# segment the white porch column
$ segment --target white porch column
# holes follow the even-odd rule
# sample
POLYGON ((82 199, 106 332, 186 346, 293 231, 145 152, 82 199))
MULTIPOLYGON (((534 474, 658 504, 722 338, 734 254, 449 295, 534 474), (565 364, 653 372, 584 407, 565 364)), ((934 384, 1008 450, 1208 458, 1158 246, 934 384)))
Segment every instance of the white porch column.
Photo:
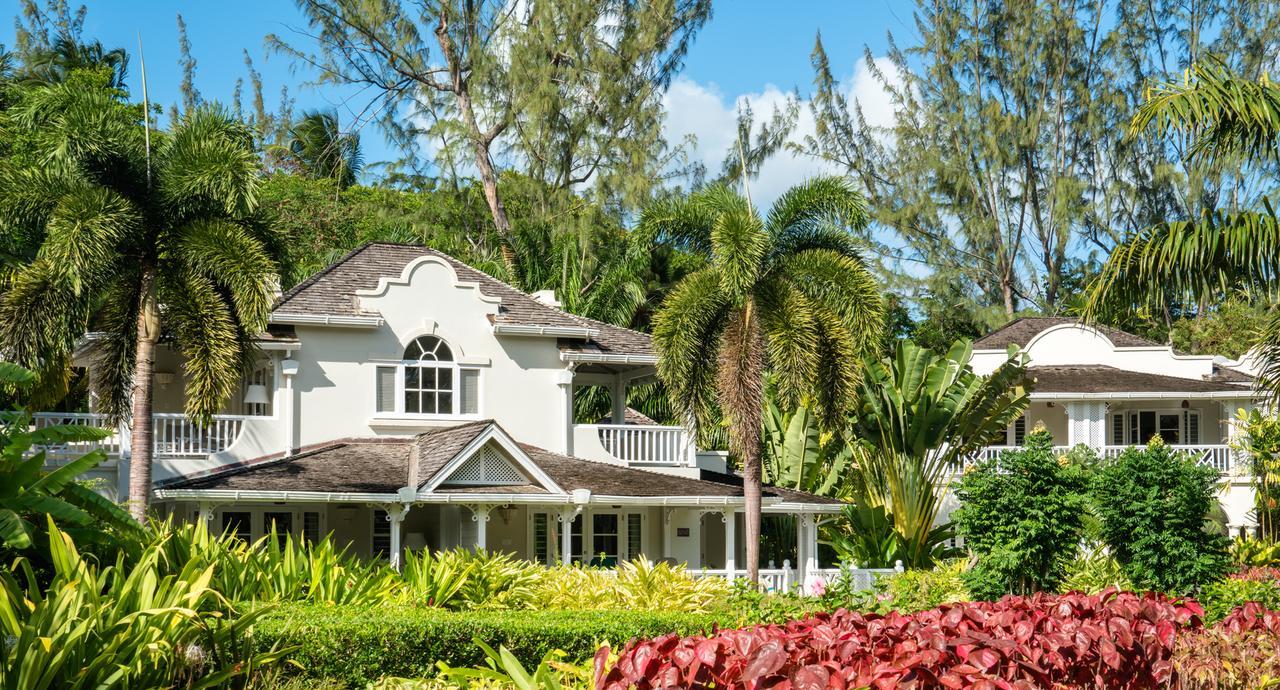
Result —
POLYGON ((401 528, 404 517, 409 512, 410 506, 403 504, 396 504, 385 507, 386 517, 390 524, 390 547, 389 562, 392 568, 399 571, 402 563, 401 528))
POLYGON ((573 436, 574 432, 574 372, 571 368, 556 372, 556 384, 561 388, 562 406, 561 414, 564 432, 563 453, 572 457, 574 450, 573 436))
POLYGON ((809 544, 808 539, 808 516, 804 514, 798 514, 796 517, 797 535, 797 561, 796 566, 798 570, 798 582, 803 586, 806 581, 808 574, 808 564, 809 560, 808 549, 809 544))
POLYGON ((571 531, 573 522, 578 513, 578 510, 567 510, 560 512, 557 516, 557 521, 559 525, 560 553, 561 563, 567 565, 572 562, 572 536, 571 531))
POLYGON ((121 421, 117 426, 116 433, 119 439, 119 456, 116 469, 117 475, 117 500, 122 502, 128 499, 128 493, 131 458, 131 425, 125 421, 121 421))
POLYGON ((281 363, 281 372, 284 379, 283 404, 280 416, 286 426, 285 433, 285 447, 284 452, 286 456, 291 456, 298 447, 297 438, 297 425, 296 410, 293 386, 293 380, 299 369, 299 363, 291 358, 292 352, 290 351, 281 363))
POLYGON ((672 521, 673 513, 675 509, 667 507, 662 509, 663 539, 662 553, 664 558, 671 559, 674 555, 674 532, 672 528, 672 521))
POLYGON ((610 389, 611 395, 612 411, 611 420, 613 424, 625 424, 626 404, 626 393, 627 385, 620 374, 616 374, 613 378, 610 389))
POLYGON ((1063 403, 1068 417, 1068 446, 1084 444, 1100 451, 1106 444, 1106 403, 1101 401, 1075 401, 1063 403))
POLYGON ((734 510, 730 509, 722 512, 722 520, 724 524, 725 546, 725 552, 724 563, 728 578, 732 581, 736 567, 736 514, 734 510))
POLYGON ((818 532, 817 515, 806 515, 807 528, 806 545, 806 561, 804 567, 806 576, 818 570, 818 552, 817 543, 818 532))
POLYGON ((491 506, 483 505, 476 505, 474 506, 468 506, 472 513, 472 520, 477 523, 475 545, 476 549, 481 550, 487 549, 487 524, 490 519, 491 506))

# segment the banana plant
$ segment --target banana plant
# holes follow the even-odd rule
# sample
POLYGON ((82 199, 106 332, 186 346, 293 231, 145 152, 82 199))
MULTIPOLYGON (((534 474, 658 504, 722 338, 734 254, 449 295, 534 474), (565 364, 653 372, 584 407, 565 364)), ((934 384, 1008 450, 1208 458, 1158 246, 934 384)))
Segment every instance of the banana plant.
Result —
POLYGON ((900 341, 893 356, 866 362, 851 427, 853 437, 860 440, 854 451, 855 472, 851 473, 850 497, 859 505, 884 508, 904 544, 903 561, 909 567, 930 567, 945 551, 944 542, 951 537, 948 524, 936 524, 951 477, 962 465, 964 459, 996 440, 1027 407, 1031 385, 1025 355, 1011 348, 1006 361, 988 376, 977 375, 970 366, 972 344, 960 339, 942 356, 908 341, 900 341))
POLYGON ((763 476, 765 483, 818 495, 836 497, 847 492, 845 486, 853 454, 852 449, 848 444, 821 432, 816 415, 806 406, 802 405, 790 412, 781 411, 771 399, 767 405, 764 417, 764 451, 763 476))
MULTIPOLYGON (((81 425, 55 425, 33 428, 31 415, 25 410, 0 412, 0 547, 18 551, 30 549, 36 544, 38 529, 33 517, 47 515, 78 539, 98 541, 103 539, 105 527, 133 536, 141 535, 139 528, 120 507, 75 480, 107 459, 105 453, 98 448, 45 473, 46 448, 78 443, 90 444, 107 438, 109 431, 81 425)), ((10 363, 0 362, 0 386, 22 390, 33 384, 37 378, 34 372, 10 363)))

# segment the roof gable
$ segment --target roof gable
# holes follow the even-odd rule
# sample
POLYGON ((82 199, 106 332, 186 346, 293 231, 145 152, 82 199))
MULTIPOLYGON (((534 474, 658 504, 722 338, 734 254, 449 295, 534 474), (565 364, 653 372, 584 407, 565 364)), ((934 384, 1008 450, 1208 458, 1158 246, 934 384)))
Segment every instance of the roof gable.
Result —
POLYGON ((549 492, 561 494, 566 492, 495 422, 487 421, 475 424, 453 427, 436 434, 422 434, 414 440, 418 456, 418 475, 410 477, 409 483, 416 486, 420 494, 431 493, 447 484, 478 485, 517 485, 532 484, 549 492), (492 472, 494 479, 486 482, 486 474, 492 472), (458 448, 459 441, 470 438, 458 448), (436 443, 443 435, 444 443, 436 443))
MULTIPOLYGON (((1025 348, 1037 335, 1053 327, 1064 325, 1083 325, 1079 319, 1068 317, 1020 317, 973 342, 973 348, 979 350, 1005 350, 1010 344, 1025 348)), ((1134 334, 1110 327, 1092 324, 1086 327, 1096 330, 1106 337, 1117 347, 1160 347, 1158 343, 1134 334)))

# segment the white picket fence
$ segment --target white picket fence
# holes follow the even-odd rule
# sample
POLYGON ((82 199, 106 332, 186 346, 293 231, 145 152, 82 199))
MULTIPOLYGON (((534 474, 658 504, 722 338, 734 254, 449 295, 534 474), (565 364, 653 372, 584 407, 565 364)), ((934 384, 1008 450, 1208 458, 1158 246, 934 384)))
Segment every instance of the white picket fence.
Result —
MULTIPOLYGON (((813 594, 808 590, 820 580, 823 586, 836 581, 843 575, 847 575, 851 580, 853 588, 857 590, 869 590, 873 588, 877 577, 903 571, 900 561, 895 568, 879 569, 855 568, 846 564, 836 568, 814 569, 803 575, 796 569, 792 569, 790 560, 784 560, 781 568, 760 568, 759 573, 759 583, 762 590, 772 592, 787 592, 797 588, 802 594, 813 594)), ((748 578, 747 569, 734 569, 731 574, 727 569, 699 569, 689 571, 695 577, 719 577, 734 580, 748 578)))

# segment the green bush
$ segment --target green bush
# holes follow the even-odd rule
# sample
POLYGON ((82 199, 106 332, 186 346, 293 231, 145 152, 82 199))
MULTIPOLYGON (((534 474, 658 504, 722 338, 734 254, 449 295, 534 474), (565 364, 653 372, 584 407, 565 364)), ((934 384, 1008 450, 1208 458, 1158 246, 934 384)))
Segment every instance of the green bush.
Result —
POLYGON ((633 637, 651 637, 673 632, 684 635, 706 632, 724 621, 713 615, 612 611, 474 611, 458 612, 407 606, 377 607, 288 604, 265 615, 254 628, 253 641, 258 650, 287 645, 302 645, 291 658, 303 675, 336 680, 359 687, 385 676, 422 677, 435 674, 437 660, 453 667, 475 667, 485 664, 485 652, 472 641, 476 637, 492 647, 505 646, 525 667, 536 667, 546 654, 557 648, 566 652, 566 660, 577 661, 591 657, 602 641, 619 646, 633 637))
POLYGON ((1256 567, 1245 569, 1219 581, 1206 585, 1199 594, 1198 599, 1205 609, 1205 618, 1207 622, 1212 623, 1222 619, 1234 609, 1250 601, 1257 602, 1269 609, 1280 610, 1280 569, 1256 567))
POLYGON ((1102 545, 1092 544, 1082 549, 1075 559, 1068 562, 1058 586, 1058 592, 1065 593, 1074 591, 1095 594, 1110 587, 1127 591, 1134 589, 1124 569, 1102 545))
POLYGON ((955 489, 962 506, 952 516, 959 534, 964 537, 966 546, 977 558, 976 565, 963 575, 970 594, 979 599, 993 600, 1010 593, 1023 595, 1055 589, 1063 576, 1066 563, 1077 552, 1087 508, 1087 476, 1079 467, 1059 460, 1054 451, 1052 434, 1039 425, 1027 438, 1025 449, 1002 453, 998 458, 985 461, 964 475, 955 489))
POLYGON ((1206 529, 1206 517, 1217 505, 1216 493, 1219 475, 1215 468, 1200 465, 1188 456, 1175 452, 1156 437, 1146 448, 1129 448, 1113 462, 1105 464, 1094 476, 1091 493, 1100 520, 1103 539, 1136 588, 1184 595, 1220 578, 1228 568, 1227 539, 1206 529))
POLYGON ((965 560, 954 560, 940 564, 932 569, 916 569, 883 578, 877 583, 877 589, 886 598, 877 605, 880 611, 894 610, 904 613, 909 613, 934 608, 945 603, 968 601, 970 597, 964 579, 966 564, 965 560))

